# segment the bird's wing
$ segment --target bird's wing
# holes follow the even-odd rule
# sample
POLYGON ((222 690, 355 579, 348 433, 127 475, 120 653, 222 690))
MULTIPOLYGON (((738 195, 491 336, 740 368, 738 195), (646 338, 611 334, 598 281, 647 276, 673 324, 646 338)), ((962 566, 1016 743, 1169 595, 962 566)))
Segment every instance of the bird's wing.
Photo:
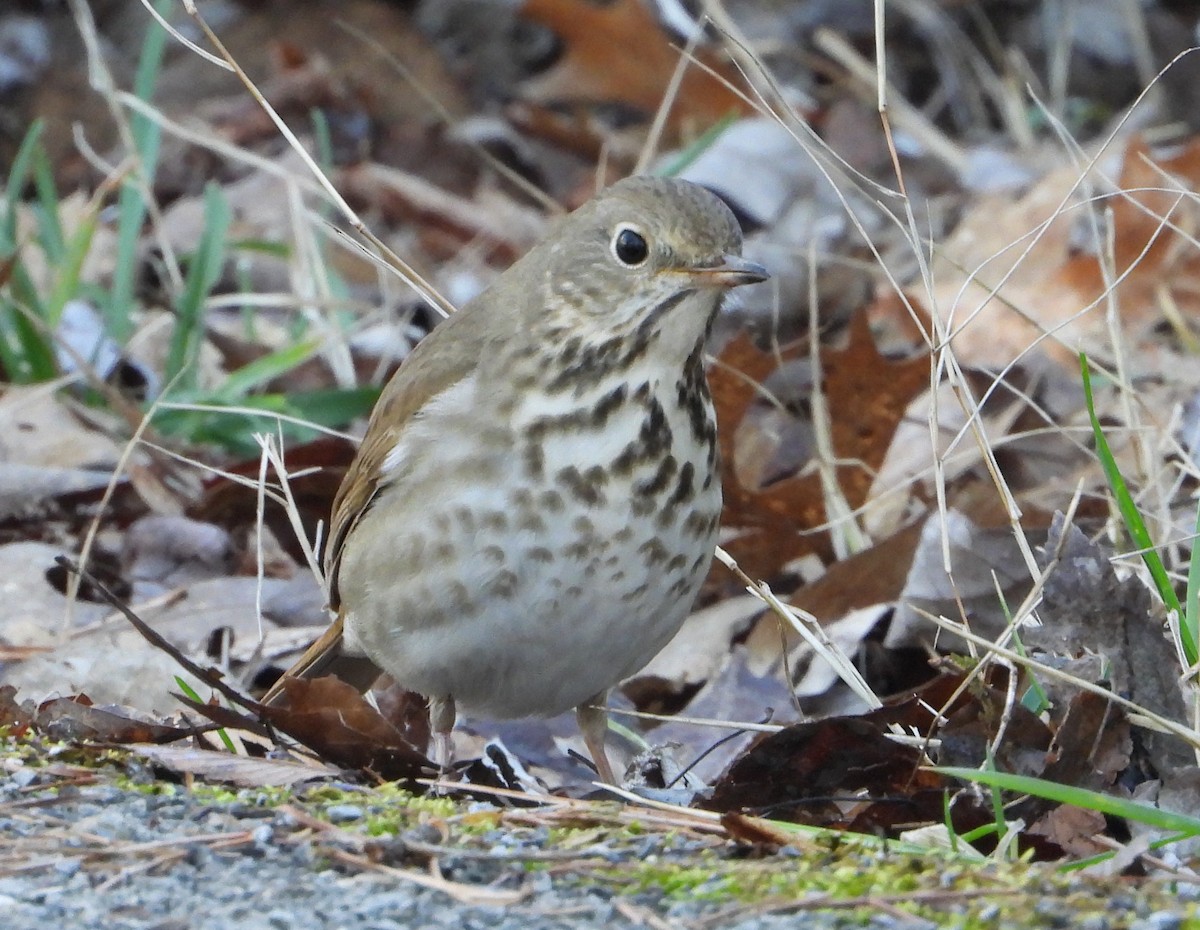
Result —
POLYGON ((385 388, 373 411, 364 439, 341 484, 333 504, 329 535, 325 550, 325 565, 332 610, 339 611, 341 602, 338 577, 344 547, 364 514, 369 510, 381 489, 386 486, 384 466, 388 456, 397 446, 414 418, 430 401, 470 375, 479 362, 478 346, 473 354, 464 347, 471 343, 469 327, 461 325, 461 321, 472 322, 467 307, 440 325, 415 348, 385 388))
POLYGON ((338 615, 328 629, 264 695, 263 703, 278 703, 283 693, 283 681, 295 677, 308 679, 333 674, 365 693, 381 672, 368 658, 344 650, 344 623, 337 580, 344 548, 363 515, 367 512, 384 484, 384 462, 418 412, 432 399, 470 375, 479 361, 479 345, 472 330, 487 323, 486 314, 471 313, 469 306, 442 323, 419 343, 384 389, 372 413, 364 439, 343 480, 334 501, 329 534, 325 547, 325 564, 331 607, 338 615))

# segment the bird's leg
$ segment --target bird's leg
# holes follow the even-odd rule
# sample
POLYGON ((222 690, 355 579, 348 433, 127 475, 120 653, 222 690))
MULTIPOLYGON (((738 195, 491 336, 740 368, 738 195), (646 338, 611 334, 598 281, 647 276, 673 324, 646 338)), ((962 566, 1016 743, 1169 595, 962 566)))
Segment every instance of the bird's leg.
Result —
POLYGON ((600 781, 613 785, 618 785, 605 750, 605 738, 607 731, 607 689, 581 704, 576 709, 577 722, 588 750, 596 767, 600 781))
POLYGON ((434 736, 434 761, 438 766, 440 778, 449 775, 453 759, 452 731, 456 720, 456 709, 453 697, 449 696, 443 698, 429 698, 429 710, 431 726, 434 736))

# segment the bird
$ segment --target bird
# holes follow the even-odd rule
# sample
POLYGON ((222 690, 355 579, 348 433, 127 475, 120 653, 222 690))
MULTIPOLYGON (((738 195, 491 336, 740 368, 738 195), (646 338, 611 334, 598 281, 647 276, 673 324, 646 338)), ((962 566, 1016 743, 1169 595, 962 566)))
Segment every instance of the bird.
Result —
POLYGON ((572 708, 601 781, 616 784, 605 746, 608 690, 646 665, 682 627, 707 575, 717 539, 722 505, 715 414, 705 374, 704 347, 725 294, 733 288, 768 280, 767 269, 742 257, 742 231, 731 209, 710 190, 682 179, 636 176, 615 183, 553 224, 545 238, 418 343, 382 391, 357 452, 334 500, 324 564, 334 622, 264 698, 277 703, 286 678, 335 674, 365 692, 381 671, 428 699, 435 757, 444 770, 451 760, 450 736, 459 710, 494 719, 557 715, 572 708))

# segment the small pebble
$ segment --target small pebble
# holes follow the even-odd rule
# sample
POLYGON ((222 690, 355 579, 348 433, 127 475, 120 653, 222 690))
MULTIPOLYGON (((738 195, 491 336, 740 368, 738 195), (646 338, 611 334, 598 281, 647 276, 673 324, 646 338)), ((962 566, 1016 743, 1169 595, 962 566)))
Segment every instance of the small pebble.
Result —
POLYGON ((361 819, 364 815, 363 809, 357 805, 349 804, 338 804, 330 806, 326 810, 326 814, 331 822, 335 824, 347 823, 361 819))
POLYGON ((1136 922, 1132 926, 1132 930, 1179 930, 1183 925, 1183 919, 1181 915, 1172 912, 1162 911, 1157 911, 1136 922))

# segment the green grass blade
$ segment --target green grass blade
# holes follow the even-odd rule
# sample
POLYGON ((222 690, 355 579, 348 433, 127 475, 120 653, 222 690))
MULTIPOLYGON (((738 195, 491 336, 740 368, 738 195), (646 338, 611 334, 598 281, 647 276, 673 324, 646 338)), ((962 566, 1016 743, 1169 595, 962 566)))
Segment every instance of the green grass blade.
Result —
POLYGON ((67 302, 78 295, 80 291, 83 264, 90 250, 97 224, 96 214, 89 214, 83 220, 72 236, 63 256, 58 263, 53 290, 45 305, 43 317, 52 328, 58 324, 63 308, 67 302))
POLYGON ((30 317, 45 320, 45 307, 38 295, 30 275, 17 256, 13 256, 4 288, 0 289, 0 357, 8 380, 13 383, 30 383, 51 379, 57 375, 57 362, 53 348, 43 328, 38 326, 30 317))
POLYGON ((38 119, 27 131, 15 156, 4 190, 4 215, 0 219, 0 257, 6 264, 5 279, 0 290, 0 357, 6 378, 13 383, 29 383, 56 377, 57 363, 51 342, 36 320, 47 320, 47 308, 19 254, 20 247, 34 247, 17 241, 17 217, 28 180, 32 175, 39 201, 34 208, 38 215, 39 243, 49 263, 55 265, 55 254, 61 246, 61 228, 58 212, 58 197, 42 143, 43 122, 38 119))
POLYGON ((1181 639, 1185 644, 1189 641, 1196 643, 1200 642, 1200 506, 1198 506, 1191 547, 1186 593, 1186 612, 1181 618, 1181 639))
POLYGON ((217 393, 218 402, 225 403, 235 402, 262 384, 283 376, 312 356, 319 346, 319 342, 314 339, 286 347, 261 357, 243 366, 230 374, 217 393))
MULTIPOLYGON (((162 64, 168 37, 167 31, 156 22, 150 22, 140 52, 133 88, 135 94, 140 100, 148 101, 152 99, 162 64)), ((159 14, 167 18, 174 0, 158 0, 152 5, 159 14)), ((136 114, 133 122, 135 130, 141 125, 139 118, 147 124, 154 125, 152 121, 141 114, 136 114)))
MULTIPOLYGON (((153 421, 155 428, 164 434, 180 438, 192 444, 215 445, 242 456, 256 455, 261 450, 253 438, 254 433, 282 433, 286 442, 305 442, 319 435, 313 428, 278 418, 279 414, 324 427, 337 428, 370 411, 379 395, 377 387, 321 390, 288 394, 255 395, 240 399, 235 403, 246 411, 157 409, 153 421), (253 410, 263 411, 256 415, 253 410)), ((227 406, 227 402, 208 395, 191 399, 199 405, 227 406)))
POLYGON ((294 415, 322 426, 336 428, 370 412, 379 396, 380 389, 376 387, 359 387, 361 388, 317 390, 288 395, 288 410, 294 415))
POLYGON ((8 382, 20 384, 33 383, 52 379, 58 375, 57 360, 52 346, 39 327, 29 319, 27 314, 41 316, 40 305, 17 298, 0 298, 0 357, 8 382))
POLYGON ((35 159, 39 151, 44 151, 41 146, 41 138, 45 122, 39 119, 34 122, 26 133, 13 160, 5 189, 5 215, 0 226, 0 247, 10 251, 16 249, 17 207, 22 201, 23 190, 35 159))
POLYGON ((1180 814, 1095 791, 1061 784, 1034 777, 962 767, 934 767, 932 771, 951 777, 1021 794, 1025 794, 1143 823, 1155 828, 1174 831, 1191 836, 1200 835, 1200 818, 1180 814))
POLYGON ((1090 376, 1090 368, 1085 354, 1080 353, 1080 361, 1086 404, 1095 440, 1098 456, 1130 537, 1140 552, 1157 590, 1168 609, 1174 610, 1181 621, 1179 626, 1184 654, 1189 665, 1196 664, 1199 655, 1195 630, 1183 621, 1184 613, 1167 571, 1155 547, 1145 523, 1115 461, 1096 414, 1090 376))
POLYGON ((55 265, 63 260, 66 252, 66 240, 60 217, 60 199, 51 165, 44 148, 39 145, 34 149, 31 166, 36 202, 34 207, 38 222, 38 241, 50 264, 55 265))
POLYGON ((225 250, 225 243, 231 219, 230 208, 217 184, 209 183, 205 191, 205 225, 200 241, 188 267, 184 290, 176 305, 176 323, 171 339, 165 368, 164 383, 171 383, 176 377, 184 393, 196 386, 196 363, 203 340, 205 300, 221 274, 225 250))
MULTIPOLYGON (((203 704, 205 703, 190 684, 179 676, 175 676, 176 685, 185 696, 197 704, 203 704)), ((231 738, 224 728, 220 728, 216 732, 229 752, 236 754, 236 749, 231 738)))
MULTIPOLYGON (((137 248, 147 212, 141 188, 127 182, 118 194, 117 249, 111 291, 103 306, 109 335, 122 345, 127 341, 133 330, 133 309, 137 266, 137 248)), ((161 68, 168 35, 157 23, 151 23, 143 42, 133 87, 135 95, 146 102, 152 100, 161 68)), ((162 130, 153 120, 141 113, 134 113, 131 118, 131 129, 145 188, 151 190, 156 171, 162 130)), ((165 16, 171 5, 170 0, 158 0, 154 7, 165 16)))

